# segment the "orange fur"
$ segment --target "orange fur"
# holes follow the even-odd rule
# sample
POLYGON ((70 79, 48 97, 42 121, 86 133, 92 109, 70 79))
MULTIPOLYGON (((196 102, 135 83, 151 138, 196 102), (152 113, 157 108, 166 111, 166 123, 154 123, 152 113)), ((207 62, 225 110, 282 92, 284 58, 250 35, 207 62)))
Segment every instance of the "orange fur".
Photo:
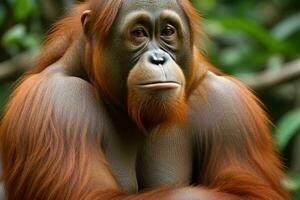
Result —
MULTIPOLYGON (((99 116, 101 112, 96 92, 80 79, 52 76, 43 71, 50 65, 62 58, 74 42, 78 41, 82 34, 80 19, 81 13, 87 9, 92 9, 91 23, 93 28, 91 35, 99 35, 98 46, 93 47, 86 45, 85 63, 81 63, 84 67, 90 82, 96 87, 108 95, 112 96, 103 74, 101 55, 102 46, 107 38, 111 26, 114 21, 122 0, 110 1, 91 0, 77 6, 64 18, 55 25, 49 33, 44 47, 34 69, 20 81, 19 85, 12 95, 6 109, 0 128, 1 156, 3 167, 3 178, 6 194, 8 200, 55 200, 81 199, 88 200, 108 200, 175 199, 238 200, 244 199, 257 200, 286 200, 290 198, 280 183, 280 178, 283 176, 280 163, 273 148, 267 126, 268 121, 264 113, 260 108, 255 97, 235 79, 226 77, 235 85, 238 92, 237 98, 241 105, 237 108, 236 116, 229 116, 234 123, 239 125, 242 132, 248 134, 235 136, 229 139, 222 135, 222 127, 219 123, 214 126, 215 131, 211 134, 203 134, 201 140, 206 143, 202 146, 203 160, 204 164, 198 169, 201 173, 199 180, 201 185, 194 187, 163 187, 133 194, 126 193, 118 186, 102 151, 100 150, 99 131, 105 122, 105 117, 99 116)), ((201 49, 195 46, 192 53, 194 57, 191 80, 187 80, 186 98, 192 96, 204 79, 209 65, 201 54, 201 49)), ((179 0, 190 22, 193 43, 201 38, 197 27, 198 15, 188 0, 179 0)), ((179 99, 177 103, 172 104, 176 115, 181 115, 185 119, 184 99, 179 99)), ((198 102, 204 101, 200 94, 198 102)), ((208 111, 203 116, 209 115, 208 111)))
MULTIPOLYGON (((258 199, 269 200, 277 200, 290 199, 288 194, 281 184, 281 178, 285 176, 282 171, 282 167, 274 148, 268 127, 269 121, 264 112, 260 107, 260 103, 256 97, 244 86, 237 79, 227 76, 222 76, 233 85, 222 93, 231 96, 232 101, 227 107, 233 107, 230 114, 225 113, 225 121, 220 122, 216 119, 213 123, 213 131, 208 133, 205 130, 201 137, 199 146, 206 155, 202 161, 206 164, 200 169, 201 173, 199 178, 202 180, 203 184, 214 190, 232 194, 248 199, 254 200, 258 199), (229 135, 233 128, 239 134, 229 135), (210 140, 210 146, 201 144, 210 140), (234 126, 227 124, 233 121, 234 126)), ((212 110, 215 105, 213 102, 205 112, 212 110)))

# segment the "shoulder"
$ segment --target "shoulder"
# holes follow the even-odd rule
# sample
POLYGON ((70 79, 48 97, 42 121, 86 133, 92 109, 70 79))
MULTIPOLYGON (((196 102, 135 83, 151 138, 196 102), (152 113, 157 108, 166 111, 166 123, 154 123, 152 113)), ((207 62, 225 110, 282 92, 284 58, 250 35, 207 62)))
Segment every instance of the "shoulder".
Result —
POLYGON ((104 108, 98 97, 94 87, 88 82, 80 78, 66 75, 63 71, 51 66, 38 74, 29 75, 23 78, 13 94, 11 103, 8 107, 30 106, 31 109, 26 111, 26 116, 33 112, 40 113, 47 112, 51 112, 52 118, 61 121, 58 123, 64 123, 70 120, 71 118, 75 120, 87 120, 84 118, 100 118, 104 113, 104 108))
POLYGON ((25 130, 34 127, 38 129, 38 131, 48 130, 52 133, 60 132, 64 134, 77 135, 81 135, 84 131, 93 135, 99 132, 103 131, 104 119, 107 119, 107 114, 102 103, 100 101, 94 88, 89 82, 77 77, 68 76, 60 70, 56 70, 55 68, 49 68, 40 73, 25 76, 13 93, 9 103, 6 107, 5 118, 7 124, 15 124, 16 127, 21 127, 25 130))
POLYGON ((190 98, 190 102, 191 106, 201 107, 202 106, 216 106, 216 108, 223 107, 223 108, 235 106, 237 102, 236 101, 242 97, 244 92, 250 93, 246 87, 245 87, 239 82, 237 80, 230 77, 217 75, 209 71, 204 79, 193 93, 190 98))
POLYGON ((45 70, 38 74, 36 76, 43 81, 43 85, 47 87, 52 88, 55 92, 59 92, 66 95, 72 95, 76 94, 80 96, 81 95, 89 95, 95 92, 93 86, 87 81, 81 78, 74 76, 67 75, 64 71, 61 66, 57 65, 54 64, 54 65, 47 68, 45 70))
POLYGON ((190 98, 189 105, 189 111, 190 119, 198 124, 201 123, 201 126, 208 127, 214 126, 226 125, 226 127, 234 126, 239 125, 237 126, 243 125, 239 122, 246 121, 254 113, 252 112, 257 112, 257 114, 264 115, 264 114, 260 107, 256 98, 249 89, 236 79, 228 76, 219 76, 211 72, 208 72, 207 76, 195 91, 190 98))
POLYGON ((209 71, 206 76, 202 83, 199 85, 198 90, 204 90, 208 97, 213 97, 220 96, 222 97, 217 99, 221 100, 225 100, 229 98, 234 98, 238 95, 241 95, 241 91, 242 93, 244 89, 248 91, 245 86, 236 79, 232 77, 228 76, 223 76, 217 75, 209 71))
POLYGON ((78 77, 66 75, 59 65, 55 64, 50 66, 43 71, 37 74, 34 74, 24 77, 17 89, 19 92, 24 93, 25 90, 30 93, 33 93, 33 95, 42 96, 46 96, 51 99, 56 101, 60 104, 64 104, 68 103, 71 104, 76 102, 77 105, 84 102, 84 100, 89 101, 94 101, 96 98, 96 92, 93 86, 88 82, 78 77))

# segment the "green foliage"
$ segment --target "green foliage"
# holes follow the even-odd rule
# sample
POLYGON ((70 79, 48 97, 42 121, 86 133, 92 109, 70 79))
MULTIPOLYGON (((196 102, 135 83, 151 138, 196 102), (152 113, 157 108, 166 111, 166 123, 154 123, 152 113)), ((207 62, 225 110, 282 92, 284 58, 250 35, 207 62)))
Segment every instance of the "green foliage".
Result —
POLYGON ((284 182, 285 187, 289 189, 293 195, 295 200, 299 200, 300 198, 300 173, 290 173, 289 176, 290 177, 286 180, 284 182))
POLYGON ((2 39, 2 44, 11 55, 15 55, 16 54, 23 48, 33 51, 37 51, 40 45, 41 40, 41 36, 38 35, 34 33, 28 33, 24 24, 16 24, 16 25, 9 29, 4 35, 2 39))
POLYGON ((4 35, 2 39, 2 45, 10 55, 14 55, 21 51, 22 49, 26 49, 30 51, 35 52, 40 48, 41 41, 41 37, 40 35, 35 33, 31 33, 26 30, 26 26, 23 25, 25 24, 16 24, 16 25, 9 29, 4 35))
MULTIPOLYGON (((264 70, 275 71, 282 68, 282 64, 300 57, 300 12, 297 1, 288 1, 272 0, 262 1, 236 0, 217 3, 215 0, 193 0, 193 2, 203 15, 203 26, 205 31, 210 37, 208 44, 208 54, 211 62, 224 71, 237 76, 254 75, 258 72, 264 70)), ((282 109, 276 106, 267 108, 274 109, 273 113, 281 116, 275 125, 274 132, 275 135, 274 140, 281 152, 285 152, 294 147, 289 145, 300 132, 300 108, 295 107, 290 110, 286 109, 278 113, 282 109)), ((289 177, 285 182, 286 187, 292 191, 295 199, 300 199, 300 171, 293 171, 291 168, 289 177)), ((282 100, 273 99, 272 101, 263 103, 272 105, 276 101, 284 101, 282 100)), ((280 88, 285 95, 290 93, 283 88, 280 88)), ((275 88, 267 93, 275 92, 279 88, 275 88)), ((282 107, 287 107, 292 108, 288 105, 282 105, 282 107)), ((299 149, 295 157, 300 154, 299 149)))
POLYGON ((1 47, 3 47, 6 53, 12 56, 22 51, 27 50, 35 52, 39 49, 41 43, 42 33, 42 28, 39 22, 38 18, 40 14, 38 11, 39 4, 37 0, 8 0, 7 2, 10 7, 10 13, 13 13, 12 18, 6 21, 4 19, 6 15, 6 11, 3 6, 0 5, 0 29, 3 24, 9 27, 5 30, 1 40, 1 47))
POLYGON ((293 15, 285 19, 284 19, 280 22, 272 29, 272 33, 276 38, 281 39, 287 39, 292 36, 292 35, 297 33, 300 29, 300 13, 297 13, 293 15))
POLYGON ((300 12, 294 12, 288 15, 281 16, 280 13, 290 8, 293 9, 294 4, 280 1, 250 1, 246 0, 240 1, 233 1, 230 3, 218 3, 214 0, 194 0, 193 2, 203 15, 204 19, 203 25, 205 30, 208 34, 213 42, 209 42, 208 47, 209 56, 214 64, 222 69, 226 72, 232 74, 246 74, 274 67, 269 63, 273 63, 274 57, 284 60, 297 58, 300 54, 300 12))
POLYGON ((278 52, 283 51, 284 47, 284 43, 274 37, 273 36, 265 27, 258 23, 252 20, 244 19, 246 18, 226 17, 222 17, 216 20, 226 29, 232 29, 248 35, 248 37, 250 37, 259 43, 263 46, 263 48, 267 49, 270 51, 278 52))
POLYGON ((24 24, 17 24, 8 30, 4 35, 2 39, 2 44, 6 49, 9 52, 13 55, 15 55, 19 50, 18 45, 21 45, 22 41, 26 34, 26 28, 24 24))
POLYGON ((0 5, 0 28, 2 24, 6 15, 6 11, 3 6, 0 5))
POLYGON ((10 2, 12 6, 13 10, 14 19, 17 21, 22 21, 31 15, 35 8, 36 8, 37 2, 34 1, 36 0, 11 0, 10 2))
MULTIPOLYGON (((267 70, 273 71, 282 68, 282 64, 300 57, 300 4, 298 0, 268 0, 264 1, 256 0, 237 0, 227 1, 205 0, 192 0, 193 3, 203 16, 203 29, 209 35, 210 39, 207 43, 207 50, 210 61, 215 65, 227 73, 237 76, 252 75, 260 71, 267 70)), ((0 59, 4 59, 1 56, 6 55, 14 56, 22 51, 38 51, 41 43, 44 30, 41 20, 41 1, 37 0, 0 0, 0 45, 0 59)), ((279 149, 284 153, 290 148, 288 144, 290 144, 300 131, 300 108, 289 105, 292 104, 299 105, 299 102, 289 101, 285 101, 277 96, 266 102, 268 109, 273 110, 271 118, 275 118, 276 123, 274 132, 275 136, 275 141, 279 149), (279 101, 281 106, 268 107, 279 101)), ((289 169, 289 177, 285 182, 286 187, 292 191, 295 199, 300 199, 300 171, 289 169)), ((0 109, 11 90, 11 83, 0 83, 0 109)), ((265 93, 275 93, 278 88, 275 88, 270 91, 265 91, 265 93)), ((283 88, 279 88, 285 90, 283 94, 289 94, 289 92, 283 88)), ((293 157, 287 154, 287 160, 293 157)))
POLYGON ((300 128, 300 108, 296 108, 298 109, 293 110, 282 116, 280 120, 277 125, 277 128, 275 132, 275 137, 277 144, 278 148, 282 151, 285 149, 288 143, 294 135, 298 133, 297 132, 300 128))
POLYGON ((1 90, 0 95, 0 115, 2 111, 2 109, 4 105, 7 100, 8 97, 11 92, 12 87, 13 83, 11 82, 7 82, 9 83, 1 84, 0 85, 0 92, 1 90))

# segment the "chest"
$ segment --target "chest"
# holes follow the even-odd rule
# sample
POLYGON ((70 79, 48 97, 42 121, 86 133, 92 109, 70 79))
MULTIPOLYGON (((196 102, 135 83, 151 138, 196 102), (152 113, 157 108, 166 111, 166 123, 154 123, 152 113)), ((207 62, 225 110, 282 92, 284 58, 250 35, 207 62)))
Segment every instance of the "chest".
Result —
POLYGON ((146 188, 164 185, 170 185, 187 184, 191 183, 192 171, 193 166, 192 139, 188 132, 182 128, 175 128, 165 132, 167 133, 154 134, 148 137, 136 137, 136 133, 132 133, 127 129, 119 130, 119 132, 115 130, 105 134, 103 147, 106 157, 115 176, 121 187, 129 191, 135 192, 146 188))

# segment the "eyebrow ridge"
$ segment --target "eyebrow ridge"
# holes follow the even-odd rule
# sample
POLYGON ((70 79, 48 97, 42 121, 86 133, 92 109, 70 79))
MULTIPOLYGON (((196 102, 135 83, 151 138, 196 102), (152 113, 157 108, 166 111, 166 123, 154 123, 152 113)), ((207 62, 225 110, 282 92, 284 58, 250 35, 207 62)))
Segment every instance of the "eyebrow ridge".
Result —
POLYGON ((170 21, 177 23, 182 29, 183 27, 183 26, 180 16, 175 12, 171 10, 165 10, 161 13, 160 18, 162 20, 170 19, 170 21))
POLYGON ((151 17, 148 13, 148 12, 142 10, 140 11, 136 11, 132 13, 127 16, 126 17, 124 21, 125 22, 123 26, 122 25, 122 30, 124 30, 132 24, 133 24, 137 21, 141 20, 151 22, 151 17))

